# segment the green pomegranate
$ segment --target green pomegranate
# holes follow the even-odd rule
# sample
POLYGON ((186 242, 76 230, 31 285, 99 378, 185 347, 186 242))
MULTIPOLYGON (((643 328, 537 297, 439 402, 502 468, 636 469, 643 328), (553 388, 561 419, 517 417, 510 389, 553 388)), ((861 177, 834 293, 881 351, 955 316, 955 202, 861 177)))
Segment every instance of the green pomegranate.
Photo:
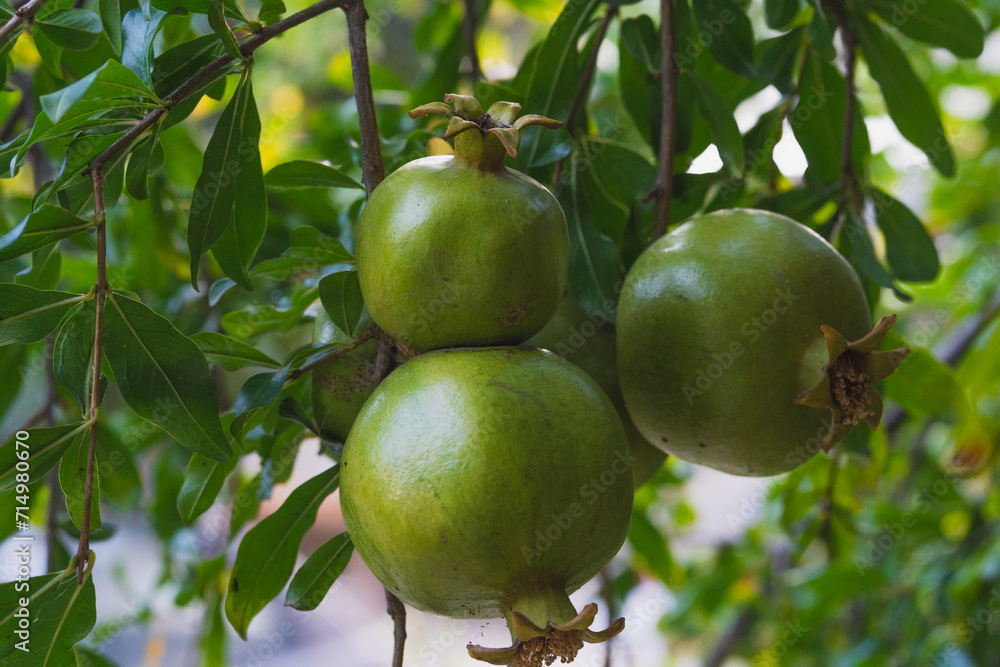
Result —
POLYGON ((875 351, 896 318, 884 318, 874 330, 863 286, 848 262, 820 236, 791 219, 761 210, 727 210, 690 219, 648 247, 629 271, 620 300, 617 323, 619 373, 626 406, 640 432, 651 442, 680 458, 734 474, 764 476, 788 471, 843 439, 860 418, 875 428, 881 416, 882 401, 871 385, 892 373, 909 350, 875 351))
MULTIPOLYGON (((323 438, 336 442, 344 442, 357 414, 377 384, 376 361, 378 350, 378 341, 372 338, 344 354, 330 360, 312 370, 312 397, 313 415, 323 438)), ((314 328, 314 344, 332 343, 337 332, 325 311, 321 308, 317 315, 314 328)))
POLYGON ((623 546, 634 496, 627 441, 614 405, 591 377, 559 356, 543 350, 507 347, 440 350, 416 357, 392 373, 365 404, 345 444, 341 476, 341 505, 349 534, 368 567, 389 590, 417 609, 449 617, 482 619, 506 617, 514 644, 501 650, 470 646, 470 654, 493 664, 541 665, 546 658, 573 657, 584 642, 602 642, 623 629, 621 618, 603 633, 589 630, 597 605, 588 605, 579 615, 567 596, 600 571, 623 546))
POLYGON ((613 402, 622 420, 629 444, 635 489, 651 478, 662 465, 666 457, 665 452, 646 441, 636 428, 626 410, 619 383, 616 359, 614 326, 607 317, 591 315, 584 311, 570 295, 566 295, 562 300, 556 313, 544 329, 526 343, 555 352, 580 368, 593 377, 613 402))
POLYGON ((391 174, 374 191, 361 216, 356 238, 356 259, 363 296, 373 320, 393 338, 418 351, 457 346, 520 344, 542 328, 554 313, 567 281, 568 239, 566 219, 555 197, 536 181, 503 165, 505 153, 516 157, 521 129, 534 124, 557 129, 562 123, 531 114, 515 120, 521 106, 499 101, 484 114, 474 97, 448 95, 456 109, 442 103, 429 104, 410 112, 412 118, 438 112, 451 118, 444 138, 455 139, 455 155, 425 157, 411 162, 391 174))

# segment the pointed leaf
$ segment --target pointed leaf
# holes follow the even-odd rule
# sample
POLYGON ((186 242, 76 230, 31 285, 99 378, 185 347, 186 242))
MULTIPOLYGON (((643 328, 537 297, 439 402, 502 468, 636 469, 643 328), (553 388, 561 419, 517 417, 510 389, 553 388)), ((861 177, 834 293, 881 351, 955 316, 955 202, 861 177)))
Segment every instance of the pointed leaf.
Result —
POLYGON ((84 431, 89 425, 86 421, 48 428, 36 428, 21 432, 22 438, 14 436, 0 448, 0 493, 5 492, 15 487, 18 461, 28 462, 31 481, 41 480, 47 471, 58 463, 63 454, 69 447, 76 435, 84 431), (27 451, 27 459, 22 457, 27 451), (28 436, 22 437, 25 432, 28 436))
POLYGON ((230 578, 225 606, 226 616, 241 637, 246 638, 248 625, 254 616, 282 590, 292 573, 301 540, 315 520, 320 504, 337 488, 339 481, 339 467, 335 466, 314 477, 295 489, 281 507, 249 531, 240 544, 230 578))
POLYGON ((940 115, 925 85, 913 70, 899 45, 881 28, 860 15, 856 15, 854 25, 858 40, 872 76, 878 82, 890 116, 903 136, 925 153, 936 169, 944 176, 949 177, 955 175, 955 157, 941 122, 940 115))
POLYGON ((49 204, 44 204, 29 215, 20 223, 0 238, 0 261, 11 259, 44 247, 61 239, 66 238, 93 226, 93 222, 77 217, 60 207, 49 204))
POLYGON ((296 160, 278 165, 269 171, 266 176, 267 186, 276 189, 303 188, 351 188, 364 190, 364 186, 335 167, 324 163, 304 160, 296 160))
POLYGON ((219 419, 217 387, 204 356, 194 342, 179 332, 170 322, 141 303, 117 293, 109 294, 105 314, 104 349, 124 399, 135 412, 163 429, 189 450, 216 460, 226 460, 232 454, 219 419))
POLYGON ((873 196, 877 221, 886 239, 886 260, 900 281, 929 282, 936 278, 940 269, 939 257, 933 240, 922 223, 913 212, 902 203, 883 191, 874 191, 873 196))
POLYGON ((46 291, 11 283, 1 283, 0 288, 0 346, 15 343, 19 344, 36 342, 49 334, 75 305, 86 299, 88 295, 81 295, 58 291, 46 291))
POLYGON ((322 545, 312 554, 295 574, 289 586, 284 604, 300 611, 310 611, 316 608, 323 599, 331 587, 347 566, 353 552, 353 545, 347 533, 342 533, 322 545))
MULTIPOLYGON (((60 487, 64 493, 66 505, 70 518, 77 530, 81 530, 81 521, 85 510, 84 499, 89 442, 89 429, 80 432, 73 440, 61 460, 58 474, 60 487)), ((102 529, 99 500, 100 492, 100 476, 95 469, 90 510, 90 530, 94 532, 102 529)))
POLYGON ((151 68, 151 52, 154 39, 161 28, 164 20, 170 15, 187 11, 182 6, 166 12, 156 8, 151 8, 147 17, 141 8, 133 9, 126 14, 122 22, 123 44, 121 61, 124 66, 131 70, 148 86, 152 87, 151 68))
POLYGON ((240 51, 239 45, 234 34, 226 21, 225 9, 223 0, 212 0, 208 14, 209 25, 215 33, 222 43, 227 54, 233 58, 240 59, 243 57, 240 51))
POLYGON ((0 610, 10 610, 0 621, 0 635, 4 640, 0 645, 0 661, 7 667, 64 667, 77 665, 73 647, 90 633, 96 623, 96 596, 91 571, 88 566, 82 585, 78 586, 75 573, 68 571, 30 578, 27 583, 29 595, 21 589, 16 581, 0 585, 0 610), (22 596, 29 599, 27 623, 31 630, 29 651, 16 650, 15 645, 19 640, 13 632, 21 626, 14 614, 19 609, 22 596))
POLYGON ((795 17, 799 8, 799 0, 765 0, 765 13, 768 26, 776 30, 786 27, 795 17))
POLYGON ((955 0, 935 0, 931 2, 908 2, 904 0, 865 0, 865 5, 873 8, 885 21, 904 34, 914 39, 947 49, 960 58, 976 58, 982 53, 984 46, 984 30, 982 24, 966 3, 955 0))
POLYGON ((248 271, 266 232, 267 226, 267 199, 259 147, 261 126, 251 82, 246 80, 247 96, 240 132, 239 163, 234 176, 234 199, 232 212, 228 225, 220 238, 213 247, 212 253, 225 273, 245 288, 252 291, 253 287, 248 276, 248 271))
POLYGON ((122 29, 121 25, 122 21, 120 0, 100 0, 99 8, 100 10, 100 17, 106 33, 116 55, 121 55, 122 49, 122 29))
POLYGON ((214 363, 228 371, 237 370, 241 368, 256 366, 277 369, 283 368, 281 364, 268 355, 247 343, 217 332, 201 332, 194 334, 190 337, 204 354, 210 363, 214 363))
POLYGON ((198 275, 201 258, 222 235, 230 221, 234 204, 240 152, 242 147, 241 134, 245 120, 251 87, 242 83, 222 113, 206 149, 201 172, 192 197, 187 236, 191 259, 191 281, 194 288, 198 289, 198 275))
POLYGON ((224 461, 212 460, 198 454, 193 454, 190 460, 184 482, 177 499, 178 510, 185 523, 190 524, 211 507, 228 477, 235 468, 239 460, 239 453, 235 452, 230 458, 224 461))
POLYGON ((334 325, 349 336, 356 337, 356 329, 364 307, 364 303, 356 270, 346 270, 325 276, 319 283, 319 293, 322 304, 334 325))
POLYGON ((115 61, 109 60, 104 65, 78 81, 55 92, 40 97, 42 108, 53 123, 58 123, 80 100, 106 99, 142 97, 153 99, 154 95, 148 86, 131 71, 115 61))
POLYGON ((87 414, 89 407, 89 393, 92 380, 92 366, 94 347, 96 303, 93 299, 78 305, 65 320, 56 337, 53 348, 53 373, 58 382, 74 397, 82 414, 87 414))
POLYGON ((685 72, 681 74, 691 82, 696 93, 696 100, 702 113, 712 127, 712 138, 718 149, 721 157, 730 172, 736 176, 742 173, 745 158, 743 140, 733 113, 722 96, 709 82, 690 72, 685 72))
POLYGON ((57 286, 61 271, 61 255, 58 245, 54 244, 45 248, 32 252, 32 262, 31 266, 15 275, 15 283, 45 290, 50 290, 57 286))
POLYGON ((42 33, 55 44, 63 48, 71 50, 86 50, 96 45, 103 30, 103 25, 99 16, 91 11, 80 9, 66 9, 56 11, 40 19, 36 19, 35 24, 42 33))
POLYGON ((696 34, 707 32, 714 36, 708 44, 709 50, 722 65, 740 75, 750 77, 755 76, 754 63, 754 38, 752 26, 746 14, 735 0, 694 0, 693 6, 696 34))

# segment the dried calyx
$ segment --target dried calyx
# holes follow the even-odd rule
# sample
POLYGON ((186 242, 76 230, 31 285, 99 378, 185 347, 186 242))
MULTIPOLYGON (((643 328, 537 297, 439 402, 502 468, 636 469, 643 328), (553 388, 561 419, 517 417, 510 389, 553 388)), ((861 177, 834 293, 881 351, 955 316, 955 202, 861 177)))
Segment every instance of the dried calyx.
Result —
POLYGON ((564 122, 532 114, 516 118, 522 107, 518 103, 497 101, 484 113, 480 104, 474 97, 454 94, 449 94, 445 96, 445 103, 436 102, 423 105, 409 112, 411 119, 431 114, 443 115, 449 119, 444 139, 455 139, 455 160, 460 164, 486 172, 494 172, 503 169, 503 155, 517 156, 520 143, 520 133, 523 128, 536 125, 558 130, 564 122))
POLYGON ((568 597, 564 595, 554 595, 547 600, 555 605, 547 610, 530 602, 523 607, 529 614, 511 610, 506 617, 512 636, 512 645, 504 648, 490 648, 469 644, 467 648, 471 657, 492 665, 503 665, 511 667, 540 667, 551 665, 558 660, 564 663, 573 662, 584 643, 604 643, 624 630, 625 620, 620 618, 613 622, 605 631, 595 631, 590 629, 598 610, 597 604, 590 603, 577 615, 568 597), (543 627, 528 616, 568 618, 567 614, 576 614, 564 622, 546 620, 543 627))
POLYGON ((828 364, 823 367, 824 374, 818 382, 795 398, 796 403, 832 411, 832 421, 823 442, 823 450, 827 451, 847 436, 860 419, 874 429, 879 424, 883 408, 882 399, 871 385, 891 375, 911 350, 905 347, 887 351, 878 351, 879 347, 897 319, 894 315, 882 319, 869 334, 854 342, 848 342, 838 331, 826 325, 822 326, 829 358, 828 364))

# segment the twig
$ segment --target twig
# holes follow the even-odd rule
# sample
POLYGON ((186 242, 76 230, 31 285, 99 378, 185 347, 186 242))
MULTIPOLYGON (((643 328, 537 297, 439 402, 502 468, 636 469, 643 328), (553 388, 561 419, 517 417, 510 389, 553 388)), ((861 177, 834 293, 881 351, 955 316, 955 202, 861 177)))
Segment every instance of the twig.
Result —
POLYGON ((675 65, 675 17, 673 0, 661 0, 661 60, 660 73, 663 96, 658 173, 655 189, 656 207, 651 239, 653 242, 665 233, 669 224, 670 210, 673 187, 673 174, 676 140, 677 98, 677 69, 675 65))
POLYGON ((31 0, 16 10, 14 15, 0 29, 0 43, 16 30, 24 23, 31 20, 44 4, 48 0, 31 0))
MULTIPOLYGON (((234 56, 222 55, 207 65, 164 98, 164 106, 151 112, 89 163, 91 171, 102 168, 111 159, 128 148, 134 141, 179 103, 235 60, 234 56)), ((360 0, 322 0, 262 30, 240 44, 240 53, 247 58, 262 45, 291 28, 333 9, 362 4, 360 0)))
POLYGON ((102 167, 92 167, 91 172, 94 199, 97 243, 97 263, 95 331, 93 359, 93 372, 90 390, 90 403, 89 418, 92 422, 90 428, 79 545, 77 555, 78 585, 83 583, 85 566, 89 553, 90 522, 98 422, 97 415, 99 406, 102 353, 102 338, 105 300, 108 287, 106 265, 106 232, 103 188, 104 182, 104 175, 102 167))
POLYGON ((385 589, 385 594, 387 605, 387 612, 394 622, 394 649, 392 667, 403 667, 403 656, 406 637, 405 620, 406 622, 406 611, 402 602, 392 593, 387 589, 385 589))
POLYGON ((737 642, 752 625, 756 618, 756 610, 751 606, 747 606, 739 615, 732 625, 720 639, 704 662, 704 667, 720 667, 724 662, 737 642))
POLYGON ((345 8, 348 30, 349 47, 363 155, 363 180, 369 197, 375 188, 384 179, 384 169, 381 156, 381 146, 377 124, 377 120, 370 76, 365 23, 368 17, 363 1, 357 0, 345 8))
POLYGON ((566 124, 566 129, 572 138, 576 127, 576 121, 588 95, 596 68, 599 51, 611 22, 617 14, 619 7, 611 4, 605 14, 604 18, 597 31, 594 46, 589 54, 581 75, 580 80, 572 100, 566 124))
POLYGON ((468 74, 473 84, 481 77, 481 67, 476 46, 477 19, 475 9, 475 0, 464 0, 464 11, 462 27, 465 46, 466 56, 469 60, 469 65, 470 69, 468 74))
POLYGON ((846 94, 845 113, 843 121, 843 140, 840 169, 841 175, 837 209, 834 218, 835 224, 844 219, 849 211, 856 210, 856 196, 857 176, 854 170, 853 149, 857 101, 855 81, 856 67, 856 39, 845 13, 842 8, 834 3, 833 10, 838 19, 845 55, 845 82, 846 94))
MULTIPOLYGON (((609 619, 615 619, 618 615, 618 611, 611 579, 606 567, 600 572, 601 590, 601 597, 607 609, 609 619)), ((614 642, 609 641, 604 643, 605 649, 605 656, 604 667, 612 667, 614 642)))

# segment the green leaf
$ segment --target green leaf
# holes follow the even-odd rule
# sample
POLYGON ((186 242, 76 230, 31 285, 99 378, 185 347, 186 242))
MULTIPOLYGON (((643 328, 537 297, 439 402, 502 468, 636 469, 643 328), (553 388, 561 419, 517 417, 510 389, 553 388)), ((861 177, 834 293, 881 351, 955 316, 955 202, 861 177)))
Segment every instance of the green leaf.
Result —
POLYGON ((906 345, 911 351, 910 355, 904 360, 895 373, 885 380, 885 396, 896 402, 913 415, 927 417, 937 416, 950 411, 957 416, 964 410, 964 393, 956 378, 954 370, 934 357, 929 351, 894 337, 892 344, 896 346, 906 345))
POLYGON ((279 189, 302 188, 351 188, 364 190, 364 186, 335 167, 324 163, 305 160, 296 160, 278 165, 269 171, 265 178, 268 187, 279 189))
POLYGON ((809 4, 813 7, 814 13, 809 26, 809 39, 810 45, 819 59, 825 62, 832 62, 836 56, 836 51, 833 41, 833 31, 823 8, 822 0, 808 0, 809 4))
MULTIPOLYGON (((825 183, 839 183, 841 158, 844 133, 844 118, 846 107, 846 81, 837 68, 811 53, 801 73, 799 84, 799 100, 789 119, 795 137, 806 156, 811 170, 825 183)), ((853 154, 856 173, 864 173, 865 161, 870 153, 870 145, 864 122, 858 109, 855 117, 853 154)))
POLYGON ((278 307, 267 305, 251 305, 241 310, 228 312, 223 316, 221 321, 223 329, 237 338, 245 339, 255 335, 271 331, 282 331, 290 329, 299 324, 306 309, 317 296, 317 290, 313 288, 307 288, 293 296, 292 306, 286 307, 278 307))
POLYGON ((184 13, 185 9, 181 7, 165 12, 152 7, 147 18, 142 9, 133 9, 126 13, 122 23, 123 41, 122 56, 121 61, 124 66, 131 70, 148 86, 152 87, 151 68, 151 53, 154 39, 161 28, 165 19, 170 15, 178 13, 184 13))
POLYGON ((136 413, 163 429, 187 449, 216 460, 226 460, 232 455, 219 418, 217 387, 204 356, 194 342, 179 332, 170 322, 141 303, 113 292, 108 297, 105 315, 104 349, 124 399, 136 413))
POLYGON ((17 483, 17 464, 21 461, 28 462, 30 481, 34 482, 42 479, 47 472, 58 463, 64 452, 68 449, 74 438, 89 427, 89 422, 78 422, 71 424, 46 428, 36 428, 20 431, 22 438, 18 439, 16 433, 4 446, 0 447, 0 493, 13 489, 17 483), (29 435, 23 437, 24 432, 29 435))
MULTIPOLYGON (((64 494, 67 509, 73 524, 78 530, 82 530, 81 522, 85 511, 84 500, 89 442, 89 429, 79 433, 73 440, 61 460, 58 474, 60 486, 64 494)), ((90 512, 90 531, 101 531, 102 525, 99 502, 100 486, 100 475, 94 472, 90 512)))
POLYGON ((100 0, 99 8, 100 10, 100 16, 105 31, 116 55, 121 55, 122 51, 122 21, 120 0, 100 0))
POLYGON ((71 50, 88 50, 97 44, 103 31, 103 25, 100 17, 94 12, 81 9, 66 9, 56 11, 40 19, 36 19, 35 25, 47 38, 60 47, 71 50))
POLYGON ((96 300, 90 300, 78 305, 66 318, 55 339, 53 350, 53 374, 63 388, 75 399, 83 415, 89 412, 89 394, 92 381, 92 365, 94 349, 96 306, 96 300))
POLYGON ((247 367, 256 366, 277 369, 283 368, 281 364, 268 355, 247 343, 217 332, 201 332, 194 334, 190 337, 204 354, 209 362, 214 363, 228 371, 232 371, 247 367))
POLYGON ((617 302, 617 286, 622 279, 624 274, 620 251, 613 241, 597 232, 591 222, 583 190, 583 177, 584 159, 577 151, 569 160, 569 181, 560 192, 559 200, 566 214, 569 230, 570 259, 569 264, 569 288, 576 299, 586 310, 608 312, 607 304, 617 302))
POLYGON ((843 227, 839 240, 841 249, 844 255, 850 259, 860 273, 882 287, 893 289, 894 285, 891 277, 879 261, 874 249, 871 237, 863 222, 852 213, 848 215, 843 227))
MULTIPOLYGON (((187 237, 191 258, 191 280, 193 288, 198 289, 198 275, 201 258, 220 238, 228 225, 233 212, 241 153, 245 150, 241 135, 246 120, 248 104, 252 90, 249 84, 241 84, 221 115, 206 149, 201 172, 192 197, 187 237)), ((238 282, 237 277, 229 275, 238 282)))
POLYGON ((255 411, 276 401, 280 395, 289 374, 290 368, 286 366, 275 372, 266 372, 257 374, 249 378, 240 389, 234 405, 234 413, 236 417, 231 424, 230 432, 241 442, 243 435, 243 426, 255 411))
POLYGON ((75 667, 77 663, 73 647, 90 633, 96 623, 96 596, 90 566, 86 569, 83 584, 78 586, 75 574, 71 570, 27 579, 27 592, 15 581, 0 585, 0 609, 10 610, 0 621, 0 636, 5 640, 0 646, 0 659, 6 667, 75 667), (17 650, 16 643, 21 640, 15 634, 21 620, 14 615, 21 607, 20 600, 23 596, 29 598, 27 622, 30 632, 29 651, 17 650))
POLYGON ((285 12, 286 8, 282 0, 262 0, 260 11, 258 17, 259 21, 267 25, 271 25, 277 22, 285 12))
POLYGON ((145 200, 148 196, 148 177, 150 170, 150 163, 154 147, 158 147, 157 140, 157 134, 155 130, 152 135, 138 142, 132 150, 129 158, 125 180, 125 184, 130 195, 137 200, 145 200))
POLYGON ((240 48, 235 36, 226 21, 225 9, 223 0, 212 0, 208 14, 209 25, 215 33, 222 43, 227 54, 234 58, 239 59, 243 58, 240 48))
POLYGON ((314 263, 318 265, 328 265, 346 263, 354 263, 354 257, 338 239, 324 234, 316 228, 307 226, 302 226, 294 229, 291 233, 289 242, 291 247, 283 253, 283 256, 314 263))
POLYGON ((43 205, 31 213, 15 227, 0 238, 0 261, 8 260, 44 247, 94 226, 93 222, 85 220, 71 214, 63 208, 49 204, 43 205))
POLYGON ((259 148, 261 125, 253 93, 251 81, 246 79, 247 96, 240 132, 239 163, 234 177, 234 196, 233 207, 229 222, 222 235, 212 248, 212 253, 225 273, 246 289, 252 290, 253 286, 248 275, 248 271, 267 231, 267 199, 259 148))
POLYGON ((15 283, 44 290, 50 290, 56 287, 60 278, 62 257, 58 245, 53 244, 44 249, 32 251, 32 262, 31 266, 15 275, 15 283))
POLYGON ((353 552, 353 545, 346 532, 331 539, 315 551, 295 574, 289 586, 284 604, 300 611, 310 611, 316 608, 326 595, 330 588, 346 568, 353 552))
MULTIPOLYGON (((578 42, 591 24, 591 18, 600 4, 598 0, 583 0, 576 2, 568 2, 553 25, 532 64, 523 106, 528 112, 566 121, 579 80, 578 42)), ((539 128, 530 128, 523 134, 519 154, 516 161, 517 168, 524 171, 548 151, 557 136, 556 132, 539 128)))
POLYGON ((722 159, 730 173, 737 175, 742 173, 745 159, 743 139, 733 113, 722 96, 709 82, 690 72, 683 72, 682 76, 691 82, 696 93, 696 100, 703 115, 708 121, 712 129, 712 136, 722 159))
POLYGON ((695 20, 695 35, 705 32, 713 36, 708 43, 709 50, 722 65, 739 75, 751 78, 755 76, 754 59, 754 36, 751 24, 747 16, 735 0, 695 0, 693 4, 693 12, 695 20))
POLYGON ((622 102, 639 132, 655 152, 659 149, 659 139, 662 109, 662 87, 656 85, 659 62, 659 38, 652 20, 647 14, 624 20, 621 26, 619 44, 619 86, 622 102))
POLYGON ((625 231, 634 204, 645 196, 654 186, 656 177, 655 167, 646 157, 624 144, 596 139, 584 140, 581 149, 589 159, 581 175, 582 191, 589 218, 598 232, 609 237, 618 245, 622 244, 625 231))
POLYGON ((874 190, 871 195, 875 206, 876 220, 886 239, 886 259, 898 279, 911 282, 931 282, 936 278, 940 270, 940 263, 936 247, 933 240, 920 220, 910 209, 887 193, 880 190, 874 190))
POLYGON ((637 553, 646 563, 650 571, 665 582, 671 582, 673 564, 667 544, 663 536, 649 520, 644 511, 634 509, 628 532, 628 538, 637 553))
POLYGON ((153 89, 161 96, 167 96, 223 52, 223 48, 217 37, 213 34, 203 36, 176 46, 157 56, 154 62, 152 74, 153 89))
POLYGON ((347 270, 330 274, 321 279, 319 283, 319 293, 322 304, 334 325, 349 336, 353 337, 357 335, 356 328, 361 318, 364 307, 364 303, 356 270, 347 270))
POLYGON ((222 461, 212 460, 198 454, 193 454, 189 463, 184 482, 177 499, 178 510, 185 523, 190 524, 211 507, 228 477, 235 468, 239 460, 239 453, 235 452, 228 460, 222 461))
POLYGON ((793 81, 800 52, 804 42, 804 28, 797 28, 785 34, 761 42, 758 49, 759 60, 757 66, 758 74, 761 78, 775 86, 781 93, 788 94, 794 92, 795 86, 793 81))
POLYGON ((765 0, 765 14, 768 27, 778 30, 785 28, 795 17, 799 8, 799 0, 765 0))
POLYGON ((926 154, 930 161, 944 177, 952 177, 955 173, 955 157, 941 122, 940 116, 924 83, 914 72, 901 48, 885 31, 862 16, 855 15, 854 27, 872 77, 878 82, 890 116, 902 135, 926 154))
POLYGON ((930 2, 912 2, 904 0, 865 0, 864 5, 872 8, 887 22, 904 34, 914 39, 947 49, 960 58, 976 58, 982 54, 984 46, 984 29, 979 20, 966 3, 955 0, 934 0, 930 2))
POLYGON ((335 466, 314 477, 295 489, 281 507, 250 530, 240 544, 230 578, 225 606, 226 616, 239 635, 245 639, 250 621, 272 599, 282 590, 292 573, 301 540, 314 521, 320 504, 337 488, 339 481, 339 467, 335 466))
POLYGON ((241 480, 238 489, 234 496, 230 521, 229 539, 231 540, 242 528, 246 523, 257 516, 260 505, 259 489, 260 489, 261 476, 259 473, 249 480, 241 480))
POLYGON ((19 344, 30 343, 40 340, 49 334, 75 305, 88 298, 88 296, 58 291, 45 291, 26 286, 3 282, 0 286, 0 346, 15 343, 19 344))
MULTIPOLYGON (((109 60, 99 68, 80 80, 58 91, 42 96, 40 100, 43 109, 53 123, 57 123, 81 100, 103 99, 107 100, 125 97, 134 97, 155 98, 150 88, 131 71, 115 61, 109 60)), ((91 109, 92 114, 99 107, 91 109)))
POLYGON ((36 48, 45 67, 54 78, 59 80, 63 80, 62 63, 63 48, 52 42, 46 35, 44 31, 38 30, 33 33, 32 37, 36 48))

